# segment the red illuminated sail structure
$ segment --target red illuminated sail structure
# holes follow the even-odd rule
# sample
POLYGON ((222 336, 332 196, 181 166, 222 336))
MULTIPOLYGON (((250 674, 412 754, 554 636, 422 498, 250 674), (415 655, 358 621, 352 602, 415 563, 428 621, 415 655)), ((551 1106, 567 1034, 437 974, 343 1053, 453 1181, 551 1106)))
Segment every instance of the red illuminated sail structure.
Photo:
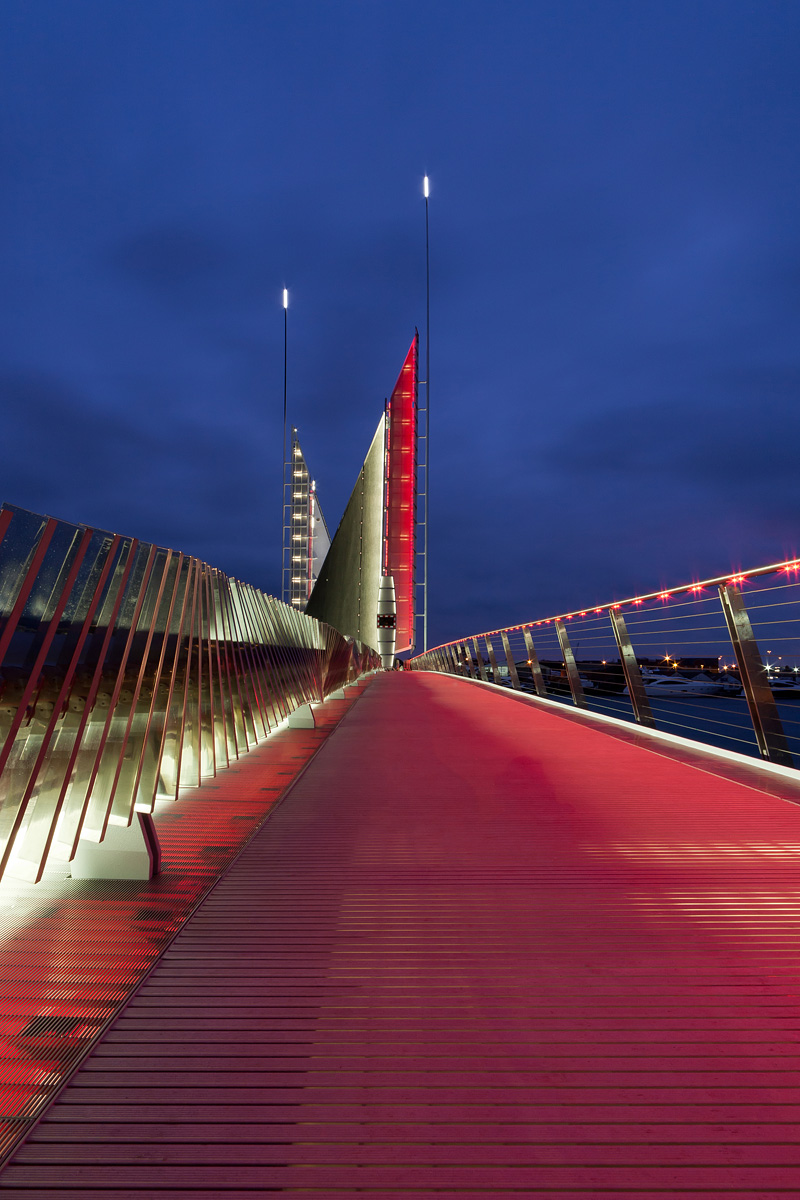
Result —
POLYGON ((342 518, 321 565, 305 611, 345 635, 371 647, 378 646, 378 610, 382 576, 393 576, 396 600, 396 654, 414 648, 415 599, 418 367, 418 337, 416 333, 388 402, 384 410, 342 518))
POLYGON ((397 610, 396 625, 396 652, 400 653, 414 648, 415 614, 415 588, 417 465, 418 355, 419 339, 416 332, 387 406, 384 552, 383 573, 394 577, 397 610))

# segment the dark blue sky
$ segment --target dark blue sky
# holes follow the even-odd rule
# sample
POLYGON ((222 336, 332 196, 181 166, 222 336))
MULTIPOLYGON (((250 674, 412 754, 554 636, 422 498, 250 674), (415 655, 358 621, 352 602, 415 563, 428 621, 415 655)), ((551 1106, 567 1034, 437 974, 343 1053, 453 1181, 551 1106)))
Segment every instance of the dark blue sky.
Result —
POLYGON ((265 0, 69 0, 4 0, 0 63, 0 141, 2 497, 20 505, 180 547, 273 592, 279 590, 279 494, 283 347, 282 286, 291 288, 289 401, 330 524, 336 525, 416 325, 424 329, 424 172, 431 174, 432 331, 431 641, 799 553, 800 484, 794 458, 800 432, 799 5, 795 2, 596 2, 270 3, 265 0))

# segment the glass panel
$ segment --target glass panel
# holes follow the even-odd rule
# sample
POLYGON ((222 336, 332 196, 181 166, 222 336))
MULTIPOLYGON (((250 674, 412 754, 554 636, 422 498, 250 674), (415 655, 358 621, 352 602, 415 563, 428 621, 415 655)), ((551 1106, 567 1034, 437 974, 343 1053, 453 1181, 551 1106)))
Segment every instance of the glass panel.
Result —
POLYGON ((10 869, 27 879, 38 880, 48 856, 71 859, 80 837, 100 842, 109 823, 128 824, 135 809, 151 812, 157 796, 177 798, 180 785, 196 784, 255 745, 296 706, 340 685, 370 657, 330 628, 194 560, 134 540, 57 521, 5 506, 0 517, 0 726, 0 849, 10 853, 10 869))
POLYGON ((64 783, 72 748, 75 744, 83 708, 75 683, 76 673, 85 642, 107 580, 111 573, 119 540, 95 532, 49 651, 36 706, 40 721, 45 722, 47 710, 50 713, 22 800, 26 808, 24 823, 16 839, 9 868, 13 875, 35 881, 40 878, 59 815, 64 793, 64 783))

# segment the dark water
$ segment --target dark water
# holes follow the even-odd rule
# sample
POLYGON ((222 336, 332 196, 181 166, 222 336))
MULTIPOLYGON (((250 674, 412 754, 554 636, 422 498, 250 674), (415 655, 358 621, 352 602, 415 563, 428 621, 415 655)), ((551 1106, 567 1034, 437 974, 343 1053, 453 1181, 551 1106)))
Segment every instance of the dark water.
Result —
MULTIPOLYGON (((743 696, 736 697, 714 696, 703 697, 685 696, 672 696, 667 699, 649 697, 657 728, 662 731, 704 742, 720 748, 760 757, 746 701, 743 696)), ((796 767, 800 767, 800 696, 777 701, 787 741, 794 758, 796 767)), ((633 722, 633 716, 628 698, 624 696, 600 696, 586 693, 589 710, 633 722)), ((571 706, 571 700, 568 696, 553 694, 551 698, 571 706)))

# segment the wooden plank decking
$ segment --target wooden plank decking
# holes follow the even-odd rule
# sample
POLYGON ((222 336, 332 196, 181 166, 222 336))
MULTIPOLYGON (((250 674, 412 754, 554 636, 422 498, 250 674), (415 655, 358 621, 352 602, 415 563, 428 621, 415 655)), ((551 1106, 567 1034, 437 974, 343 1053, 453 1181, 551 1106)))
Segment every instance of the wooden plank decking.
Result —
POLYGON ((161 847, 161 872, 147 881, 71 880, 67 862, 52 862, 42 883, 34 885, 6 877, 0 883, 0 1164, 4 1163, 153 966, 163 950, 208 891, 224 872, 370 680, 349 687, 343 699, 330 699, 316 709, 316 728, 281 728, 214 779, 186 792, 178 803, 160 802, 154 818, 161 847))
POLYGON ((414 1200, 448 1194, 461 1200, 516 1195, 637 1200, 737 1195, 766 1200, 800 1193, 800 807, 460 679, 412 674, 375 679, 255 839, 172 943, 166 955, 0 1179, 2 1196, 108 1200, 253 1196, 306 1192, 316 1200, 361 1196, 414 1200))

